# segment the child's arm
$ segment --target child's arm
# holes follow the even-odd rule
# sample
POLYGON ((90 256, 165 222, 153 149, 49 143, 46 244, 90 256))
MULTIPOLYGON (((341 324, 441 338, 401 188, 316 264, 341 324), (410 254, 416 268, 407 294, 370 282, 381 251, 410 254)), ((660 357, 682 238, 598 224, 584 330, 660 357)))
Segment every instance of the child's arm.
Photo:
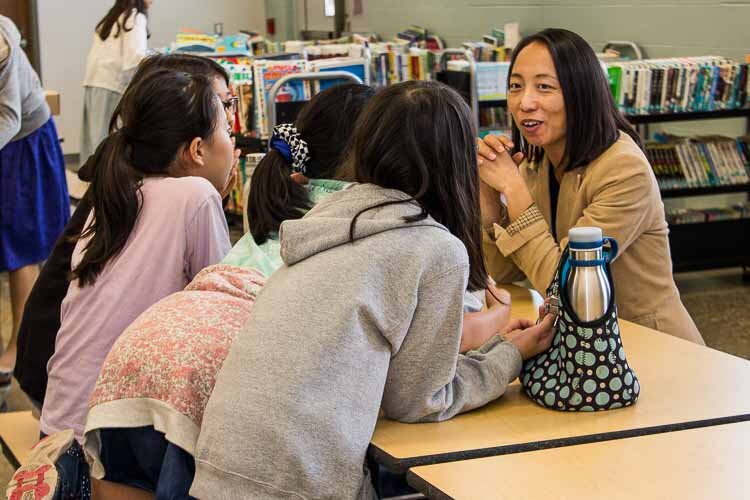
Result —
POLYGON ((507 291, 490 285, 486 292, 487 309, 481 311, 464 313, 463 320, 463 331, 460 346, 460 354, 478 348, 503 329, 509 323, 511 312, 511 296, 507 291))
POLYGON ((502 332, 511 339, 506 342, 496 335, 478 349, 464 355, 458 353, 460 342, 463 311, 459 305, 463 299, 468 276, 468 266, 462 271, 454 270, 433 278, 420 286, 417 298, 417 305, 413 315, 384 335, 399 350, 391 358, 381 406, 387 417, 406 422, 441 421, 483 405, 501 396, 509 385, 519 374, 523 360, 541 351, 552 339, 552 317, 533 327, 531 322, 512 321, 502 332))

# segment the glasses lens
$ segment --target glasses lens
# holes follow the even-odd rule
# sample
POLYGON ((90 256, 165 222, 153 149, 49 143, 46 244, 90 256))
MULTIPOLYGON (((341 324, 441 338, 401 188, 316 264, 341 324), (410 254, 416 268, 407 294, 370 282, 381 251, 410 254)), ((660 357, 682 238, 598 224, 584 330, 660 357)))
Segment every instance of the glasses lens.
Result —
POLYGON ((225 110, 234 114, 237 110, 238 97, 234 96, 236 97, 232 97, 223 103, 225 110))

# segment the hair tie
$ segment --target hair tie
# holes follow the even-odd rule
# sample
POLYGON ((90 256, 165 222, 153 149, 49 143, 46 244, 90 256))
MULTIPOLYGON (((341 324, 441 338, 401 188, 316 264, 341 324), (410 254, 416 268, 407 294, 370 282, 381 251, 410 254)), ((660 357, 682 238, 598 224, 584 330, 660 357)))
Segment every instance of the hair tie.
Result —
POLYGON ((269 142, 269 149, 276 149, 292 167, 293 172, 306 173, 306 168, 310 160, 309 151, 307 143, 301 136, 294 125, 289 123, 276 125, 273 130, 273 134, 269 142))

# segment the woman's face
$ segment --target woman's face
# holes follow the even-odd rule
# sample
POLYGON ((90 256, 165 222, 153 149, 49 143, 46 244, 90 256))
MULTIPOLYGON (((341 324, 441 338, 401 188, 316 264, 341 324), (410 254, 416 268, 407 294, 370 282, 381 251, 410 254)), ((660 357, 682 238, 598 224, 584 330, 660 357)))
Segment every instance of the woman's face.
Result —
POLYGON ((564 98, 552 58, 547 47, 543 43, 533 42, 522 50, 517 56, 510 79, 508 91, 508 105, 514 121, 528 143, 545 149, 548 154, 561 158, 565 149, 566 127, 566 118, 564 98))

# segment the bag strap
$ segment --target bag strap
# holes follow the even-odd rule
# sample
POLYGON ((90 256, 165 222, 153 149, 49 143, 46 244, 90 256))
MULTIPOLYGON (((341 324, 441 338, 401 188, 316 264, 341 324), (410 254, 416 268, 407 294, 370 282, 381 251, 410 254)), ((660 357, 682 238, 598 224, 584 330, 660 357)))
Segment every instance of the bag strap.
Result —
POLYGON ((563 268, 566 260, 568 260, 568 256, 569 252, 567 245, 564 249, 558 262, 558 265, 552 280, 546 291, 547 296, 550 297, 550 296, 559 297, 560 282, 563 268))
MULTIPOLYGON (((570 264, 579 267, 593 267, 604 266, 612 261, 618 255, 618 245, 615 239, 608 237, 604 237, 603 240, 604 244, 609 243, 610 248, 603 251, 603 258, 585 261, 574 260, 570 259, 570 264)), ((599 248, 598 244, 592 248, 599 248)))

